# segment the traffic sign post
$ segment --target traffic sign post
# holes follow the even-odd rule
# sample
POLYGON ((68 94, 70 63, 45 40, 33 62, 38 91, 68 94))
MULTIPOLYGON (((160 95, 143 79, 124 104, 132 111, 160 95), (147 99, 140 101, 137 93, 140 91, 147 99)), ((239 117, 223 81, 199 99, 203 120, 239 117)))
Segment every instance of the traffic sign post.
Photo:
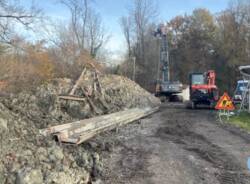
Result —
POLYGON ((219 110, 219 117, 221 122, 221 116, 226 115, 228 120, 230 115, 230 111, 236 110, 235 109, 235 107, 231 99, 227 93, 226 92, 222 95, 224 96, 221 96, 216 106, 215 105, 215 109, 219 110))

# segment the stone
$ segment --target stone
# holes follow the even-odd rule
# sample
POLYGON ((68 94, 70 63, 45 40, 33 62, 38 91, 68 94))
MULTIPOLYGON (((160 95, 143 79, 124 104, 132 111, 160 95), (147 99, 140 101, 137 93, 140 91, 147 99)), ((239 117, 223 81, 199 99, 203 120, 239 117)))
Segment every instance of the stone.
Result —
POLYGON ((63 159, 64 157, 63 150, 58 146, 54 146, 51 148, 49 148, 49 157, 51 161, 59 161, 63 159))
POLYGON ((36 155, 40 162, 41 161, 47 161, 48 159, 48 153, 46 149, 42 147, 39 147, 37 150, 36 155))
POLYGON ((33 154, 31 150, 26 150, 21 154, 24 156, 33 156, 33 154))
POLYGON ((103 184, 102 180, 99 179, 95 181, 92 181, 92 184, 103 184))
POLYGON ((50 172, 48 176, 46 178, 46 183, 61 184, 65 183, 66 184, 87 184, 89 181, 89 173, 88 173, 84 170, 78 170, 71 169, 61 172, 50 172))
POLYGON ((43 176, 41 170, 37 169, 25 168, 27 169, 23 169, 18 172, 16 180, 16 184, 43 184, 43 176))
POLYGON ((0 132, 8 131, 8 121, 6 119, 0 118, 0 132))
POLYGON ((83 153, 79 153, 76 157, 76 162, 79 167, 91 168, 92 166, 89 160, 89 154, 86 152, 81 152, 83 153))
POLYGON ((0 183, 5 183, 6 178, 4 174, 4 167, 1 163, 0 166, 0 183))
POLYGON ((93 152, 93 156, 95 163, 99 163, 100 162, 100 158, 99 154, 95 152, 94 154, 93 152))

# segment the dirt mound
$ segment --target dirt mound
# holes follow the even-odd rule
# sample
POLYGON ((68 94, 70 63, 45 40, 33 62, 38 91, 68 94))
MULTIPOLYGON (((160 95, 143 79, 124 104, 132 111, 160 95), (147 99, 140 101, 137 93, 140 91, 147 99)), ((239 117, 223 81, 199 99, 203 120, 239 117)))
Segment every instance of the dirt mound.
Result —
POLYGON ((32 120, 38 128, 45 128, 45 127, 57 124, 92 117, 98 115, 116 112, 127 108, 151 106, 152 107, 159 105, 158 99, 153 96, 134 82, 124 77, 113 75, 106 75, 100 78, 100 83, 102 87, 103 94, 98 91, 93 91, 92 78, 87 78, 81 86, 76 90, 75 95, 82 98, 82 100, 78 101, 59 99, 57 95, 68 95, 73 87, 73 82, 69 79, 55 79, 50 83, 42 85, 36 90, 34 94, 22 93, 14 97, 11 97, 11 100, 5 100, 4 104, 13 111, 20 113, 32 120), (83 89, 87 89, 88 93, 93 93, 87 97, 83 93, 83 89))
POLYGON ((73 88, 75 82, 69 79, 56 79, 37 88, 36 92, 30 93, 21 93, 17 95, 12 95, 8 98, 4 98, 0 99, 0 123, 1 145, 0 183, 25 183, 29 184, 36 183, 87 183, 101 175, 102 163, 96 150, 106 150, 110 142, 106 144, 104 140, 99 139, 98 146, 93 143, 86 143, 78 147, 72 146, 63 146, 59 147, 52 139, 46 139, 38 134, 39 129, 58 124, 66 123, 103 114, 119 111, 127 108, 151 106, 152 107, 159 105, 159 100, 147 92, 134 82, 121 76, 109 75, 101 76, 99 80, 100 89, 96 86, 93 77, 90 71, 86 77, 76 90, 73 96, 82 99, 79 101, 75 100, 59 99, 60 95, 67 96, 73 88))

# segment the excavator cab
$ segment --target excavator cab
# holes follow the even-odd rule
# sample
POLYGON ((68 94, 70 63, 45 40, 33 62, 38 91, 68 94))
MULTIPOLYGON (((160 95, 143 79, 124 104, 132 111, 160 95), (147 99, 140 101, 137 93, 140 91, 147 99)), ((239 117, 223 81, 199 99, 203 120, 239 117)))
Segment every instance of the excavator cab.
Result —
POLYGON ((205 79, 203 73, 194 73, 190 74, 190 83, 191 81, 190 86, 195 85, 203 85, 205 83, 205 79))

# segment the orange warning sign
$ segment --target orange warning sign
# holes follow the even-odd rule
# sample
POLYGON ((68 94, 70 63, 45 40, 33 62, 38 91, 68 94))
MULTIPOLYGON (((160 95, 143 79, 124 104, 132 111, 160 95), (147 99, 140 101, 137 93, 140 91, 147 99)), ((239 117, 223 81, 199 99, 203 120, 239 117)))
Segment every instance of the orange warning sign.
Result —
POLYGON ((227 93, 225 92, 221 98, 220 96, 220 98, 215 108, 215 109, 220 110, 234 110, 235 108, 231 99, 227 93))

